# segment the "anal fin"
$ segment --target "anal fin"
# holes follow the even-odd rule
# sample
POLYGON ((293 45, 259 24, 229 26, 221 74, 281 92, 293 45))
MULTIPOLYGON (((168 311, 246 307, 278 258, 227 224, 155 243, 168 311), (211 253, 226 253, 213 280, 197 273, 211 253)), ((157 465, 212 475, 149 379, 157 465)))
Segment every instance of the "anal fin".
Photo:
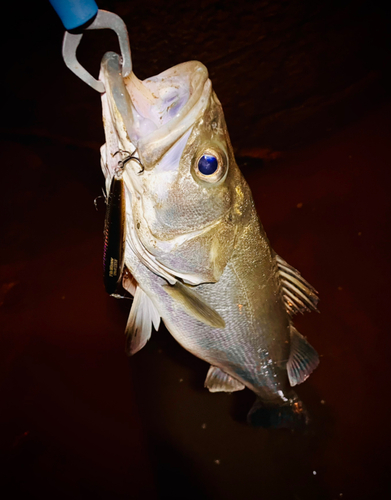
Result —
POLYGON ((212 308, 207 304, 199 294, 187 286, 178 281, 173 285, 163 285, 163 289, 191 316, 211 327, 220 328, 225 328, 225 323, 222 317, 212 308))
POLYGON ((160 316, 151 300, 145 292, 144 292, 138 285, 135 290, 133 302, 125 330, 125 334, 127 339, 126 347, 126 351, 129 356, 134 354, 143 348, 149 339, 152 331, 152 324, 156 331, 158 330, 160 323, 160 316))
POLYGON ((304 382, 319 364, 319 357, 316 351, 298 331, 291 325, 290 329, 291 333, 291 350, 289 359, 287 365, 287 370, 289 381, 291 386, 294 386, 304 382))
POLYGON ((242 390, 246 387, 240 382, 221 370, 220 368, 214 366, 210 366, 204 385, 204 387, 208 388, 210 392, 233 392, 242 390))

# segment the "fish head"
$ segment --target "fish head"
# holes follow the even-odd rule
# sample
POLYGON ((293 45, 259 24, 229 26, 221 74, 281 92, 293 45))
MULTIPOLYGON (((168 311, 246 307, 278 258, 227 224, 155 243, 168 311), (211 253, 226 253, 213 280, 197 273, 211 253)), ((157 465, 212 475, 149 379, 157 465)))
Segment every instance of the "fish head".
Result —
POLYGON ((129 198, 127 204, 127 240, 132 250, 139 254, 145 251, 153 261, 174 276, 192 284, 218 281, 234 249, 237 236, 249 216, 252 200, 249 189, 236 164, 221 105, 213 90, 205 65, 195 61, 180 64, 154 77, 141 81, 132 73, 126 79, 122 78, 120 60, 116 53, 108 53, 103 57, 100 77, 107 89, 102 99, 106 144, 102 148, 102 167, 107 179, 118 165, 118 156, 113 155, 119 150, 137 153, 138 161, 129 161, 125 169, 124 178, 129 198))

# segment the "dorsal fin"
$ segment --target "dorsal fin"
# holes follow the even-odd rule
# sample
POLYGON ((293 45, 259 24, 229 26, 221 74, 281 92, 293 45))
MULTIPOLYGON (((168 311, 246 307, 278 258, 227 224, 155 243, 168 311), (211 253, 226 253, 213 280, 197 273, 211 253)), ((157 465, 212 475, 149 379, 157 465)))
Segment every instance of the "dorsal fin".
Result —
POLYGON ((221 370, 220 368, 214 366, 210 366, 204 385, 204 387, 208 388, 210 392, 232 392, 242 390, 246 387, 240 382, 221 370))
POLYGON ((276 254, 278 269, 281 280, 284 299, 287 312, 291 315, 295 314, 299 312, 303 314, 304 312, 317 311, 317 304, 319 300, 317 292, 301 275, 295 268, 291 266, 284 260, 280 256, 276 254))
POLYGON ((144 347, 151 335, 152 329, 152 324, 156 331, 158 330, 160 323, 160 316, 151 300, 139 286, 137 286, 135 292, 133 302, 125 330, 126 339, 126 351, 129 356, 134 354, 144 347))
POLYGON ((291 325, 290 327, 291 341, 291 350, 289 359, 287 365, 287 371, 290 384, 292 387, 305 381, 313 371, 319 365, 319 357, 316 351, 298 331, 291 325))

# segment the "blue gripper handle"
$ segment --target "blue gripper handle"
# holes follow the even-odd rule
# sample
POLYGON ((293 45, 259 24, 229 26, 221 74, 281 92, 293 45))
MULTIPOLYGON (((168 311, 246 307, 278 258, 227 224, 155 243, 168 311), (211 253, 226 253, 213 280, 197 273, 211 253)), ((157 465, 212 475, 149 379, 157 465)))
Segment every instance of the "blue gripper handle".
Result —
POLYGON ((98 13, 98 6, 94 0, 49 0, 51 4, 60 18, 64 26, 67 31, 75 29, 83 25, 92 19, 98 13))

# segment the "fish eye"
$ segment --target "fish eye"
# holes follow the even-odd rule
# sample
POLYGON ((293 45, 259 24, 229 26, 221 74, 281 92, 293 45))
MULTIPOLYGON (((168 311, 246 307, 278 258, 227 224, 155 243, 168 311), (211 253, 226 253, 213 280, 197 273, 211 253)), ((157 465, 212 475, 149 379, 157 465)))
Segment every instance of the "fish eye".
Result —
POLYGON ((212 155, 208 154, 202 155, 198 162, 198 170, 204 175, 211 175, 217 170, 218 166, 218 161, 216 157, 212 155))
POLYGON ((194 165, 193 174, 194 178, 209 184, 215 184, 224 179, 227 173, 227 168, 228 164, 227 157, 224 151, 217 147, 204 149, 196 158, 194 165))

